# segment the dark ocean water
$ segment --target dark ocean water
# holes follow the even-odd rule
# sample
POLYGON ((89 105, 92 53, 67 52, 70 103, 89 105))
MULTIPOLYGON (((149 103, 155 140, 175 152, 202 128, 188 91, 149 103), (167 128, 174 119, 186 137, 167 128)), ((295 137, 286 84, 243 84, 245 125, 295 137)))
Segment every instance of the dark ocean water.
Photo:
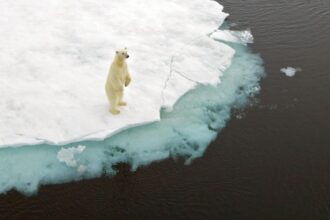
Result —
POLYGON ((14 191, 0 196, 0 219, 150 219, 243 219, 260 220, 297 219, 330 219, 330 52, 330 0, 298 0, 282 1, 260 0, 218 1, 225 6, 225 11, 230 13, 229 22, 237 24, 238 29, 251 28, 256 42, 250 47, 264 59, 267 76, 261 83, 262 92, 258 97, 259 104, 246 110, 243 119, 233 118, 210 146, 203 157, 186 166, 183 161, 166 160, 131 172, 126 164, 118 165, 119 174, 112 178, 102 178, 58 185, 42 186, 36 196, 26 197, 14 191), (280 73, 280 69, 287 66, 299 67, 303 70, 291 78, 280 73))

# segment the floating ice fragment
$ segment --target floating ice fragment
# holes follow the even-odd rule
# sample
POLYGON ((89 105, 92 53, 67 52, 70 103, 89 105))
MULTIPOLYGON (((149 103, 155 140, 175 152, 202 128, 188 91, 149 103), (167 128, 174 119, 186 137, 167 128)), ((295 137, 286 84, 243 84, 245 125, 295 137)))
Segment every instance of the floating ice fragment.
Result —
POLYGON ((84 165, 79 165, 78 167, 78 163, 75 157, 75 155, 80 154, 84 151, 86 147, 82 145, 80 145, 76 147, 65 148, 61 148, 61 149, 57 154, 57 159, 61 162, 65 163, 67 166, 75 168, 77 167, 77 171, 80 173, 81 173, 85 172, 86 168, 84 165))
POLYGON ((298 68, 291 67, 287 67, 285 68, 281 68, 281 69, 280 71, 286 75, 286 76, 291 77, 295 76, 296 72, 301 71, 302 69, 298 67, 298 68))

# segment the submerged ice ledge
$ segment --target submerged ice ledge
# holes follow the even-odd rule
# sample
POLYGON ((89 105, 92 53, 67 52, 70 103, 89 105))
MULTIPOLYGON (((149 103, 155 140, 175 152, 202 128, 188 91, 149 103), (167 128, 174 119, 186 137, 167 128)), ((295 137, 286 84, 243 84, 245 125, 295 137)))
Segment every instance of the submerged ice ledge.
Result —
POLYGON ((254 41, 253 35, 252 34, 250 30, 239 31, 229 30, 217 30, 210 35, 210 37, 216 40, 224 42, 239 43, 244 45, 253 43, 254 41))
POLYGON ((221 25, 228 14, 222 12, 223 7, 214 1, 194 0, 164 0, 152 1, 138 0, 126 1, 116 0, 108 1, 104 0, 92 3, 59 1, 51 4, 33 0, 25 1, 25 7, 21 7, 23 3, 6 0, 0 10, 3 17, 0 21, 0 28, 3 33, 0 37, 0 45, 5 45, 0 56, 0 92, 1 96, 0 107, 0 147, 31 145, 43 143, 54 144, 62 144, 84 140, 101 140, 130 127, 160 120, 160 107, 172 108, 175 102, 184 94, 199 84, 218 85, 221 74, 230 66, 234 51, 230 46, 215 41, 208 36, 221 25), (132 56, 128 63, 133 80, 131 86, 126 90, 125 97, 128 104, 119 116, 112 116, 108 111, 108 105, 104 90, 105 78, 115 49, 122 45, 127 46, 132 56), (126 11, 125 16, 120 13, 123 7, 126 11))

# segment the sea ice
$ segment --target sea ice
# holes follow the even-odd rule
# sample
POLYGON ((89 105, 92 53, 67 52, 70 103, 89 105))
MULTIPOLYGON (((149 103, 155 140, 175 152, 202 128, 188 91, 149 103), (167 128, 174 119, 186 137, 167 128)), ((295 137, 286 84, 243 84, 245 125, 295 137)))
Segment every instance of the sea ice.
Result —
MULTIPOLYGON (((64 0, 45 2, 33 0, 24 0, 12 1, 6 0, 0 2, 0 26, 7 37, 0 36, 0 44, 4 52, 0 54, 0 91, 2 98, 0 102, 0 138, 3 148, 0 148, 0 194, 15 189, 28 195, 36 192, 40 185, 62 183, 84 178, 94 178, 104 175, 114 175, 117 171, 112 167, 119 163, 129 163, 133 170, 156 161, 171 157, 183 157, 188 165, 194 158, 202 156, 209 143, 215 138, 229 119, 234 108, 242 108, 248 104, 250 97, 260 92, 259 81, 264 73, 261 58, 246 47, 243 39, 238 39, 237 44, 215 41, 208 37, 223 21, 227 14, 221 12, 222 6, 213 1, 201 0, 111 0, 69 2, 64 0), (113 117, 108 113, 106 99, 103 89, 108 66, 118 42, 127 44, 132 55, 128 63, 134 79, 132 86, 128 88, 126 98, 129 105, 119 117, 113 117), (69 142, 62 145, 49 144, 53 142, 69 142), (122 16, 122 8, 126 8, 127 12, 122 16), (119 27, 118 22, 125 25, 119 27), (7 147, 18 145, 22 147, 7 147)), ((233 32, 234 36, 241 34, 233 32)))
POLYGON ((216 86, 204 85, 199 85, 193 90, 185 94, 174 106, 172 112, 161 111, 161 120, 156 122, 127 129, 101 141, 84 141, 61 146, 44 144, 14 148, 10 147, 0 149, 0 193, 4 193, 13 188, 28 195, 37 191, 39 185, 62 183, 84 178, 94 178, 104 175, 114 175, 116 171, 113 166, 121 162, 130 164, 133 170, 156 161, 171 157, 183 157, 188 164, 195 158, 202 156, 209 143, 218 135, 218 131, 225 127, 226 123, 229 119, 233 108, 241 108, 250 102, 248 98, 259 92, 258 86, 260 78, 263 74, 262 61, 260 57, 251 53, 245 46, 236 45, 235 49, 236 53, 232 65, 224 73, 221 84, 216 86), (58 154, 65 149, 75 148, 80 145, 87 147, 82 152, 74 156, 79 167, 71 167, 58 160, 58 154))

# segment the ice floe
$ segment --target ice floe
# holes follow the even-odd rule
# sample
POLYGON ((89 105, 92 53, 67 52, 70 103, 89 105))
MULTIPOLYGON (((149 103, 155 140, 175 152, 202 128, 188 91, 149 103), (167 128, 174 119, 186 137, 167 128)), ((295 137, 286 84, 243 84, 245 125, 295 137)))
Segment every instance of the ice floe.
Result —
POLYGON ((29 145, 43 143, 62 144, 85 139, 101 140, 126 128, 137 125, 160 120, 160 110, 162 106, 170 108, 185 93, 200 83, 216 85, 220 82, 220 77, 230 64, 235 50, 224 44, 213 41, 208 35, 217 29, 228 15, 222 11, 223 7, 214 1, 194 0, 129 0, 71 1, 61 0, 55 1, 21 0, 15 1, 5 0, 0 2, 0 28, 1 32, 0 39, 1 50, 0 59, 0 122, 0 147, 29 145), (125 95, 128 106, 122 109, 121 115, 113 116, 108 111, 108 105, 104 90, 105 79, 116 48, 126 45, 131 55, 128 64, 133 80, 125 95))

